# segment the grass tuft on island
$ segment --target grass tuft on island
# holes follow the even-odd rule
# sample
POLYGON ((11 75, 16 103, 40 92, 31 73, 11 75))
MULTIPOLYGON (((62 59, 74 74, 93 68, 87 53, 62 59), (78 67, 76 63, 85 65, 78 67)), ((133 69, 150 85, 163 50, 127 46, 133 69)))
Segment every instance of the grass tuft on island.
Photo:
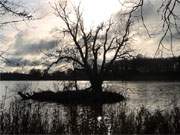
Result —
POLYGON ((80 104, 84 105, 93 104, 103 104, 119 102, 125 100, 125 98, 123 95, 112 92, 102 92, 98 93, 90 91, 84 90, 80 90, 76 91, 66 91, 56 92, 50 91, 34 92, 31 96, 29 93, 25 93, 19 92, 17 93, 23 98, 21 99, 26 100, 30 99, 42 102, 53 102, 63 104, 80 104))

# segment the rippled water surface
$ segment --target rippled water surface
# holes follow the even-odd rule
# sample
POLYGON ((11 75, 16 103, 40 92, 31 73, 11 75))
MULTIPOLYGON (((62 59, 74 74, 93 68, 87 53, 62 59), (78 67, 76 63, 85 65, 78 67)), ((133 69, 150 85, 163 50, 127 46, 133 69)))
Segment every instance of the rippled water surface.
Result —
MULTIPOLYGON (((177 97, 180 97, 180 82, 129 82, 113 81, 109 81, 104 83, 104 86, 106 90, 113 91, 120 93, 122 93, 128 97, 126 103, 129 108, 137 108, 142 105, 152 109, 156 108, 160 108, 165 109, 163 108, 168 108, 175 104, 180 104, 180 99, 177 97)), ((23 90, 30 91, 35 91, 50 90, 57 91, 62 89, 62 85, 64 85, 64 82, 50 81, 0 81, 0 101, 6 92, 6 97, 9 98, 9 99, 15 95, 16 95, 17 91, 25 91, 23 90)), ((89 84, 88 83, 84 81, 80 81, 82 82, 78 82, 80 88, 81 87, 85 87, 89 84)), ((116 107, 116 104, 113 104, 112 107, 116 107)))
MULTIPOLYGON (((155 112, 154 110, 158 109, 161 112, 170 110, 175 105, 180 107, 180 82, 132 82, 110 81, 104 83, 104 90, 120 93, 126 96, 128 100, 113 104, 93 105, 89 106, 75 105, 64 105, 53 103, 48 103, 44 102, 40 103, 31 100, 26 102, 19 101, 20 98, 17 94, 18 91, 25 91, 27 92, 48 90, 59 91, 65 86, 66 87, 68 86, 66 82, 48 81, 0 81, 0 100, 4 102, 3 98, 7 98, 4 106, 8 106, 8 103, 15 103, 14 105, 16 106, 20 105, 22 107, 14 107, 18 109, 11 114, 15 116, 14 112, 19 114, 18 112, 22 110, 28 111, 29 109, 30 113, 28 116, 32 116, 29 122, 34 122, 39 123, 43 120, 45 125, 49 125, 45 129, 55 130, 57 128, 58 132, 61 131, 68 134, 76 134, 80 133, 89 134, 99 134, 106 133, 110 134, 112 131, 116 131, 117 127, 122 126, 121 128, 119 127, 119 132, 124 129, 127 132, 132 125, 132 122, 137 120, 138 122, 137 116, 135 120, 132 114, 128 117, 124 114, 130 114, 133 112, 137 112, 143 106, 151 112, 155 112), (10 102, 12 99, 19 99, 15 102, 10 102), (129 123, 122 123, 128 121, 129 119, 129 123), (123 127, 123 126, 129 126, 130 127, 123 127), (33 118, 37 118, 37 120, 33 118)), ((82 81, 77 83, 80 88, 88 87, 89 83, 82 81)), ((27 113, 25 113, 19 118, 23 120, 27 118, 23 118, 27 113)), ((37 132, 39 133, 39 128, 37 128, 37 132)), ((34 131, 34 126, 32 131, 31 129, 30 132, 34 131)), ((138 113, 141 114, 143 117, 143 113, 138 113)), ((2 103, 1 106, 2 109, 2 103)))

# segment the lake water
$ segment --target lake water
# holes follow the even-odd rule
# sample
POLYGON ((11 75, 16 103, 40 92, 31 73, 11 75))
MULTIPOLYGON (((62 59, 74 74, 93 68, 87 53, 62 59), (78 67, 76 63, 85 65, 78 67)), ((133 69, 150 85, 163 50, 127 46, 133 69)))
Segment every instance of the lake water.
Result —
MULTIPOLYGON (((180 106, 180 82, 130 82, 112 81, 108 81, 104 83, 104 89, 120 93, 126 96, 127 100, 119 103, 111 104, 85 106, 77 105, 61 105, 54 103, 48 103, 44 102, 40 103, 31 101, 22 102, 25 103, 25 107, 20 101, 20 105, 23 107, 18 111, 24 110, 28 110, 28 107, 32 115, 33 120, 31 122, 35 122, 34 118, 42 118, 37 120, 35 124, 40 122, 41 120, 49 124, 46 129, 54 130, 54 128, 61 132, 63 131, 66 134, 79 134, 79 132, 82 134, 101 134, 106 133, 109 135, 117 129, 117 126, 123 126, 119 129, 129 130, 130 127, 122 127, 128 125, 128 123, 122 124, 125 118, 126 120, 130 119, 129 124, 131 124, 133 119, 131 120, 132 117, 127 117, 123 112, 124 110, 126 114, 131 114, 131 112, 135 112, 143 106, 150 111, 154 112, 154 110, 159 109, 161 112, 170 110, 174 105, 180 106), (37 116, 33 114, 36 112, 37 116)), ((9 101, 15 98, 19 99, 16 91, 25 91, 29 92, 36 91, 50 90, 57 91, 62 90, 63 86, 67 86, 67 82, 47 81, 0 81, 0 101, 6 94, 6 101, 4 106, 8 106, 9 101)), ((90 84, 84 81, 78 82, 80 88, 86 87, 90 84)), ((25 113, 19 117, 26 116, 25 113)), ((14 104, 18 106, 17 102, 14 104)), ((37 132, 40 130, 37 128, 37 132)), ((13 111, 12 115, 15 113, 13 111)))
MULTIPOLYGON (((141 81, 135 82, 130 82, 112 81, 109 81, 105 82, 104 86, 106 90, 115 91, 115 92, 124 94, 127 98, 127 101, 125 101, 128 107, 131 109, 137 108, 141 106, 144 106, 153 110, 157 108, 165 109, 169 109, 169 107, 171 107, 175 104, 180 105, 180 98, 179 100, 180 94, 180 82, 145 82, 141 81)), ((65 85, 64 82, 58 81, 0 81, 0 99, 1 101, 6 92, 6 99, 10 99, 15 96, 18 97, 16 93, 18 92, 16 91, 24 91, 24 90, 29 92, 34 91, 50 90, 57 91, 62 89, 62 85, 65 85)), ((84 81, 82 81, 78 83, 81 87, 85 87, 89 84, 88 83, 84 81)), ((110 106, 116 106, 116 104, 112 105, 110 106)))

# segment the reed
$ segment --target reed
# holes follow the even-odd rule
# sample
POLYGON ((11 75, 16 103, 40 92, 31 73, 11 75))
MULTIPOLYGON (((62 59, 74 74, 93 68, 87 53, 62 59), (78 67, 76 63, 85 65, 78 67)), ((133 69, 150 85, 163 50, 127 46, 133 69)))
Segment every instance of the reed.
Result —
POLYGON ((51 107, 44 107, 47 106, 39 103, 25 102, 20 101, 16 101, 11 103, 8 109, 2 110, 0 112, 0 134, 61 134, 107 134, 108 132, 112 134, 173 134, 180 134, 180 108, 175 106, 170 110, 165 111, 157 110, 153 112, 144 107, 139 108, 141 109, 131 111, 127 113, 127 109, 122 108, 118 111, 117 115, 110 115, 108 119, 103 119, 99 120, 98 116, 103 114, 101 109, 97 110, 97 106, 85 107, 81 106, 65 106, 66 113, 63 114, 61 108, 56 105, 51 105, 51 107), (66 119, 62 118, 66 116, 66 119))

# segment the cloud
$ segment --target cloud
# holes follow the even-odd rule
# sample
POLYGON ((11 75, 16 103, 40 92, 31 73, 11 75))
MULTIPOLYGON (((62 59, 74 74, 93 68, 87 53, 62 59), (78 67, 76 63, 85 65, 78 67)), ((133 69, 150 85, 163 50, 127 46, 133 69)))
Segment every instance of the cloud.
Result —
MULTIPOLYGON (((142 13, 145 20, 149 19, 147 20, 149 20, 153 18, 154 19, 156 19, 157 15, 158 17, 157 8, 157 4, 158 6, 157 2, 158 3, 160 2, 156 1, 156 4, 146 0, 147 1, 144 1, 142 8, 142 13)), ((139 8, 135 13, 134 11, 134 15, 137 16, 141 15, 141 8, 139 8)))
POLYGON ((4 47, 8 45, 9 47, 7 54, 6 52, 6 58, 9 59, 0 65, 4 67, 5 67, 7 71, 11 71, 11 68, 16 68, 24 66, 32 67, 36 67, 41 66, 42 60, 42 55, 41 51, 51 50, 56 48, 57 46, 57 42, 52 36, 50 32, 50 30, 45 29, 45 31, 43 31, 39 30, 39 26, 38 28, 31 28, 29 27, 22 30, 14 31, 6 33, 6 34, 8 37, 8 42, 4 43, 5 44, 0 44, 2 46, 0 50, 6 50, 2 48, 6 48, 4 47))
POLYGON ((24 45, 17 44, 14 46, 19 46, 14 48, 15 50, 14 55, 22 55, 35 54, 39 54, 40 52, 40 51, 52 49, 56 47, 57 46, 57 42, 54 40, 48 41, 43 40, 39 41, 37 43, 23 44, 24 45))
POLYGON ((22 55, 27 55, 31 54, 35 55, 40 53, 40 51, 52 49, 56 47, 57 45, 57 43, 55 39, 47 38, 39 39, 35 39, 30 36, 34 34, 27 30, 24 31, 21 31, 16 34, 15 39, 13 44, 12 42, 12 50, 14 50, 13 53, 13 55, 17 55, 15 56, 22 55))
MULTIPOLYGON (((147 56, 154 56, 152 55, 156 53, 155 52, 162 37, 165 32, 166 28, 166 25, 163 29, 163 23, 164 23, 162 19, 163 7, 161 10, 160 7, 163 1, 159 0, 154 0, 148 1, 150 0, 145 0, 144 3, 142 10, 143 10, 144 23, 146 26, 151 36, 151 38, 149 37, 147 32, 145 28, 139 15, 141 15, 141 9, 139 8, 134 14, 134 16, 139 16, 138 19, 138 21, 135 20, 133 28, 133 30, 131 29, 135 34, 135 40, 138 42, 134 42, 134 44, 135 48, 140 49, 142 54, 144 54, 147 56)), ((172 23, 171 26, 171 30, 173 38, 173 46, 174 54, 176 55, 180 55, 180 53, 177 48, 178 48, 180 40, 180 33, 177 32, 174 25, 173 26, 174 21, 172 17, 171 19, 172 23)), ((168 50, 163 49, 165 56, 164 54, 165 57, 170 56, 172 56, 171 51, 169 51, 171 47, 170 45, 171 43, 170 35, 169 32, 168 32, 163 41, 163 43, 168 50)), ((177 4, 175 8, 174 12, 176 15, 180 15, 180 3, 179 5, 177 4)), ((177 26, 180 26, 180 21, 177 20, 177 26)))
POLYGON ((5 66, 9 67, 13 67, 32 66, 38 66, 40 65, 42 60, 41 58, 42 54, 41 51, 49 50, 54 49, 57 45, 57 44, 56 40, 48 40, 50 41, 43 40, 37 41, 33 43, 27 43, 31 41, 26 41, 26 40, 21 37, 23 36, 18 36, 17 35, 15 44, 13 46, 13 53, 10 54, 8 58, 8 61, 5 62, 5 66))
POLYGON ((5 61, 5 65, 9 67, 15 67, 30 66, 37 66, 41 64, 41 62, 37 60, 33 60, 35 61, 29 59, 25 59, 20 57, 10 57, 10 59, 9 57, 7 61, 5 61))
MULTIPOLYGON (((38 66, 42 59, 40 51, 47 50, 55 49, 57 45, 52 33, 51 32, 53 29, 62 25, 58 18, 51 14, 49 14, 53 12, 49 4, 49 0, 41 0, 37 2, 34 0, 28 0, 25 4, 35 9, 40 9, 34 13, 38 15, 45 16, 42 19, 28 22, 28 28, 26 23, 17 24, 19 30, 15 30, 11 28, 6 27, 3 34, 1 29, 0 34, 0 44, 1 50, 7 46, 11 46, 10 50, 8 50, 9 58, 8 56, 10 62, 6 62, 6 67, 16 67, 25 65, 32 66, 38 66), (4 43, 1 43, 3 39, 4 43)), ((134 22, 135 28, 131 29, 135 34, 133 45, 139 52, 148 56, 153 56, 155 52, 158 45, 158 42, 162 36, 162 24, 161 15, 157 12, 163 0, 145 0, 143 7, 143 14, 145 23, 147 27, 153 38, 149 38, 146 31, 139 17, 139 21, 134 22)), ((178 46, 180 40, 180 35, 173 30, 173 37, 177 37, 174 40, 174 46, 178 46)), ((168 34, 164 42, 168 46, 170 42, 168 34)), ((180 9, 178 5, 176 8, 176 13, 180 13, 180 9)), ((95 12, 93 2, 92 5, 86 4, 89 6, 88 10, 91 6, 95 12)), ((140 9, 133 15, 140 15, 140 9)), ((86 14, 85 20, 89 17, 91 18, 90 14, 86 14)), ((105 9, 110 13, 112 11, 105 9)), ((180 26, 180 22, 178 22, 178 26, 180 26)), ((88 2, 92 3, 90 0, 88 2)), ((96 4, 97 8, 98 10, 98 6, 96 4)), ((101 1, 99 4, 101 5, 101 1)))

